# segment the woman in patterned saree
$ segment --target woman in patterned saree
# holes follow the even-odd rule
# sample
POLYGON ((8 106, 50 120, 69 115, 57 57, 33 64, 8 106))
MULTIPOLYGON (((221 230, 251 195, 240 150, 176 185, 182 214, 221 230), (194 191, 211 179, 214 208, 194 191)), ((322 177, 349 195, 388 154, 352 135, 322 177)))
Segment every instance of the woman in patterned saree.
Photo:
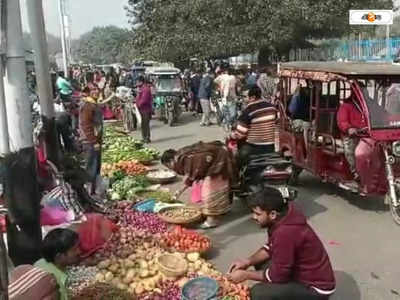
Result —
POLYGON ((214 142, 206 143, 200 142, 189 146, 185 147, 177 151, 172 149, 165 151, 161 159, 161 161, 165 166, 179 174, 186 177, 183 188, 176 192, 175 197, 178 198, 184 191, 195 183, 201 183, 202 212, 208 218, 200 227, 204 229, 216 227, 218 224, 218 216, 222 215, 228 212, 231 208, 230 191, 231 187, 236 184, 238 172, 233 158, 230 152, 219 142, 214 142))

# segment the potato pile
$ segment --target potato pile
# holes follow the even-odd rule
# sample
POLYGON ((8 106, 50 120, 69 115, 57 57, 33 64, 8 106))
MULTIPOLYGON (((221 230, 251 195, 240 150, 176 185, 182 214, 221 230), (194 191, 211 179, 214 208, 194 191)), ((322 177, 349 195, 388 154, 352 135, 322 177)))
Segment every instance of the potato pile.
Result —
POLYGON ((140 295, 145 292, 158 292, 157 287, 163 281, 167 279, 159 270, 155 259, 164 251, 160 248, 154 247, 149 243, 145 243, 136 249, 135 252, 126 258, 118 258, 113 256, 100 262, 97 266, 100 271, 95 278, 96 281, 104 283, 110 283, 122 290, 125 290, 136 295, 140 295))

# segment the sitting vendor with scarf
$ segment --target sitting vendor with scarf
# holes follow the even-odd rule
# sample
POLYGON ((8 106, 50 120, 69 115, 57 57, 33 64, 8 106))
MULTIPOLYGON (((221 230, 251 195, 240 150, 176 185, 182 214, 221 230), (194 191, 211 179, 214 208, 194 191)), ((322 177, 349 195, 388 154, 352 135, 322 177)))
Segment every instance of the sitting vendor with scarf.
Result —
POLYGON ((206 143, 201 142, 185 147, 177 151, 171 149, 166 151, 162 156, 161 161, 164 165, 182 176, 187 176, 184 187, 175 194, 177 198, 189 187, 191 187, 194 182, 203 180, 201 191, 201 197, 203 204, 203 214, 208 217, 205 222, 200 226, 204 229, 211 228, 218 226, 217 216, 225 214, 230 210, 231 202, 229 197, 231 186, 236 183, 237 169, 230 152, 226 149, 222 143, 218 142, 206 143))

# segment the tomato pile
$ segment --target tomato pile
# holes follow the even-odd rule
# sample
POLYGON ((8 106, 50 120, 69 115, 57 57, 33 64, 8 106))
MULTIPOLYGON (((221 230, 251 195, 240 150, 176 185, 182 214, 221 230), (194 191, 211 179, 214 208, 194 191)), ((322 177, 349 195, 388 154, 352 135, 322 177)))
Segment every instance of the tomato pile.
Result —
POLYGON ((205 252, 210 248, 211 244, 210 239, 203 235, 202 235, 197 232, 185 229, 177 225, 173 231, 168 232, 163 235, 163 240, 164 246, 170 249, 174 249, 175 251, 186 252, 205 252))

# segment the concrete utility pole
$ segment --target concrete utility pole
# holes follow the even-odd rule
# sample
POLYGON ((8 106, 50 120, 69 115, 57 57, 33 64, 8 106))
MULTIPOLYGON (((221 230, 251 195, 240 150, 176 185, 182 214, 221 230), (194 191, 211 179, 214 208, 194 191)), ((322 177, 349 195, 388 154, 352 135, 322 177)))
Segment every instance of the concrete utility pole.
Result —
POLYGON ((1 7, 0 8, 0 157, 10 153, 9 142, 8 127, 7 120, 6 105, 5 101, 4 84, 4 66, 6 50, 6 44, 7 13, 6 9, 7 7, 5 1, 0 2, 1 7))
POLYGON ((66 29, 66 25, 65 20, 66 16, 65 11, 65 1, 63 0, 58 0, 59 8, 59 13, 61 28, 61 40, 62 44, 63 62, 63 70, 64 68, 65 77, 67 78, 69 77, 68 70, 68 55, 67 50, 66 29))
POLYGON ((31 264, 40 258, 41 232, 39 216, 40 212, 40 200, 36 178, 36 157, 33 144, 31 105, 28 96, 26 74, 25 50, 23 46, 20 4, 20 0, 6 0, 7 10, 7 55, 5 89, 8 126, 11 152, 16 152, 5 160, 5 175, 6 180, 5 191, 5 198, 9 212, 7 219, 7 235, 9 255, 15 265, 26 264, 31 264))
POLYGON ((43 11, 42 0, 26 0, 27 11, 30 29, 32 37, 32 41, 34 53, 35 66, 35 70, 37 77, 38 89, 43 125, 45 129, 46 139, 46 150, 48 159, 57 165, 60 161, 59 157, 60 155, 56 130, 55 119, 55 115, 52 90, 51 84, 49 60, 43 11))

